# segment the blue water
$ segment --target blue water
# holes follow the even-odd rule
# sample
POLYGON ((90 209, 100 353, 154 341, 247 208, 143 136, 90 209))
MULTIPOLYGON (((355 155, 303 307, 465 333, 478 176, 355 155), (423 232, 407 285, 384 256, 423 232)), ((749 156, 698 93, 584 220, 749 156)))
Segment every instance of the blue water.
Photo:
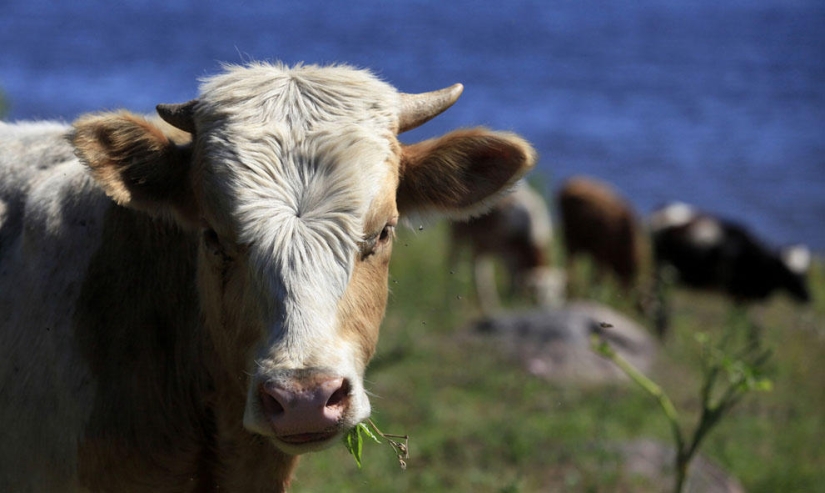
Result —
POLYGON ((611 181, 644 215, 662 202, 679 199, 742 221, 773 245, 802 242, 825 253, 825 3, 820 0, 641 0, 630 2, 591 0, 472 2, 468 0, 323 2, 318 0, 221 2, 186 0, 94 1, 0 0, 0 85, 11 105, 7 120, 54 118, 69 120, 84 112, 123 107, 149 113, 158 102, 180 102, 196 96, 198 78, 219 71, 219 63, 264 59, 314 63, 343 62, 371 68, 404 92, 426 91, 462 81, 467 89, 455 107, 424 127, 402 137, 409 142, 461 126, 482 125, 519 132, 532 141, 542 155, 538 172, 551 192, 569 175, 587 174, 611 181))

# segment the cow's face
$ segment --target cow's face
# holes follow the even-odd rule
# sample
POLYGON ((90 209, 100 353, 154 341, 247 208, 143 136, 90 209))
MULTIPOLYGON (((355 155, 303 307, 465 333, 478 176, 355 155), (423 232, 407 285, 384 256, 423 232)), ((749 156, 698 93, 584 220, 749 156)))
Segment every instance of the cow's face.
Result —
POLYGON ((75 124, 74 144, 103 187, 119 203, 155 215, 171 218, 201 234, 198 274, 204 315, 221 367, 245 402, 243 422, 248 431, 268 437, 283 451, 294 454, 323 448, 371 413, 362 379, 366 366, 374 351, 387 299, 387 280, 393 233, 401 215, 440 212, 455 216, 479 212, 534 164, 532 148, 516 136, 471 129, 410 146, 399 144, 396 134, 422 123, 450 106, 460 94, 461 86, 418 97, 403 95, 367 72, 344 67, 287 67, 256 65, 231 69, 205 83, 200 98, 187 104, 158 107, 162 118, 193 135, 191 144, 175 145, 156 126, 128 114, 88 116, 75 124))

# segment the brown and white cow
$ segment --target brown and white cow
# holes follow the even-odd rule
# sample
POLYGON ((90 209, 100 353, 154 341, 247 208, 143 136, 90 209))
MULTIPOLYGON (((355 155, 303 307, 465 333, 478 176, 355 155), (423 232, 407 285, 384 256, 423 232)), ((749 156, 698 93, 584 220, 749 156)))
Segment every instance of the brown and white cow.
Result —
POLYGON ((524 179, 517 183, 512 192, 501 198, 488 213, 466 221, 454 221, 450 223, 450 264, 457 265, 462 248, 470 249, 473 279, 480 308, 489 313, 499 308, 501 304, 496 282, 495 267, 496 260, 501 262, 511 292, 526 295, 536 304, 545 306, 558 304, 563 300, 564 276, 559 270, 552 267, 550 256, 553 236, 552 223, 548 206, 541 194, 531 188, 524 179))
POLYGON ((412 145, 400 144, 396 135, 422 124, 447 108, 461 95, 461 85, 422 95, 404 95, 366 71, 340 66, 286 66, 262 63, 231 67, 204 82, 198 99, 179 105, 159 105, 159 114, 167 122, 191 135, 189 142, 171 140, 163 125, 126 112, 85 115, 70 127, 52 123, 0 124, 0 491, 284 491, 299 454, 327 447, 371 413, 362 375, 374 351, 387 299, 387 279, 393 232, 400 218, 412 213, 466 217, 484 210, 534 164, 534 150, 518 136, 481 129, 462 130, 412 145))

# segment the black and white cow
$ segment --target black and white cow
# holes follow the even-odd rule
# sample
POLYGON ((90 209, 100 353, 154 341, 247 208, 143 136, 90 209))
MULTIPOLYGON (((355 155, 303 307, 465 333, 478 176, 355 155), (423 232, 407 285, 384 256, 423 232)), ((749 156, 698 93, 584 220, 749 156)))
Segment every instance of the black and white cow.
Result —
POLYGON ((672 203, 654 212, 649 220, 657 272, 668 266, 674 268, 678 283, 693 288, 720 291, 739 303, 764 300, 777 291, 784 291, 794 299, 803 302, 809 301, 810 295, 806 280, 811 258, 808 248, 800 245, 792 246, 776 251, 768 247, 741 225, 698 211, 685 203, 672 203))

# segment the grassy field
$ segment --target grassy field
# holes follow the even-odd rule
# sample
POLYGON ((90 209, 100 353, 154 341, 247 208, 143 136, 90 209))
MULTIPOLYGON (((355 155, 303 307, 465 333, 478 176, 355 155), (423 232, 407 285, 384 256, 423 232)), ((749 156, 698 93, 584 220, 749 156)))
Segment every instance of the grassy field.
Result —
MULTIPOLYGON (((533 376, 498 351, 494 342, 458 337, 466 325, 478 315, 469 284, 469 266, 451 267, 446 264, 445 227, 441 225, 399 232, 395 247, 390 284, 392 292, 378 352, 365 377, 372 392, 373 420, 383 432, 409 435, 410 457, 404 472, 388 444, 365 443, 361 470, 343 446, 303 457, 292 488, 296 492, 336 491, 343 492, 531 492, 546 491, 587 492, 662 491, 645 479, 628 474, 620 466, 613 446, 619 442, 643 437, 670 443, 670 428, 652 398, 631 384, 553 384, 533 376)), ((825 273, 819 263, 812 274, 815 302, 799 307, 781 296, 747 313, 764 328, 764 340, 774 351, 771 361, 772 392, 748 394, 708 437, 700 452, 736 476, 748 492, 825 492, 825 374, 819 364, 825 362, 825 273)), ((660 350, 657 366, 649 375, 665 389, 681 412, 685 427, 691 425, 698 412, 700 376, 696 331, 719 333, 731 307, 717 296, 675 290, 672 334, 660 350)), ((592 289, 589 294, 632 315, 632 301, 611 286, 592 289)))

